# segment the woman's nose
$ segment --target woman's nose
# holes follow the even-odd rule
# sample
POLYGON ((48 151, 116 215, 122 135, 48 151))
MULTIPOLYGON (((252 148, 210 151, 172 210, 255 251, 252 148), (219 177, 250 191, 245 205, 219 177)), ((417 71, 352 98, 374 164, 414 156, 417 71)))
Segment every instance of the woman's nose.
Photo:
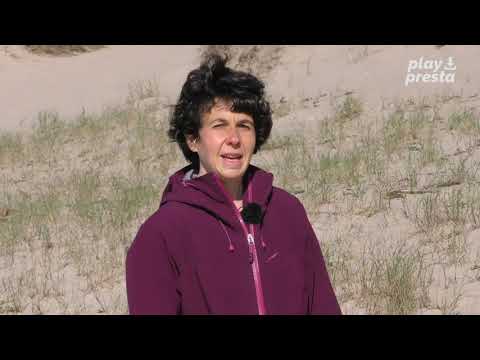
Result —
POLYGON ((231 129, 228 134, 227 136, 227 140, 229 143, 233 143, 235 144, 239 142, 240 140, 239 133, 238 135, 237 129, 231 129))

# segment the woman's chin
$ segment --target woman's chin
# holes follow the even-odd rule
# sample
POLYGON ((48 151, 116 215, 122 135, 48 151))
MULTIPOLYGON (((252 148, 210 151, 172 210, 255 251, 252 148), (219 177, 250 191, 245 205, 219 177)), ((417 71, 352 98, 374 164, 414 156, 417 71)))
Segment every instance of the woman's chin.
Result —
POLYGON ((246 169, 242 166, 237 168, 223 167, 220 169, 219 173, 221 177, 227 180, 231 180, 238 179, 242 178, 244 174, 246 169))

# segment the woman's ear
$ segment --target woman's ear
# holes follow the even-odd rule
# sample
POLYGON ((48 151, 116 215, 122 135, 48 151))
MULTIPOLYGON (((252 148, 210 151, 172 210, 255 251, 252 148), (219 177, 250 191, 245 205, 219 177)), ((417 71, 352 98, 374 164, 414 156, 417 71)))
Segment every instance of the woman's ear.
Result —
POLYGON ((186 138, 187 144, 192 152, 196 152, 198 151, 197 142, 198 144, 198 140, 196 137, 195 139, 193 135, 187 135, 186 138))

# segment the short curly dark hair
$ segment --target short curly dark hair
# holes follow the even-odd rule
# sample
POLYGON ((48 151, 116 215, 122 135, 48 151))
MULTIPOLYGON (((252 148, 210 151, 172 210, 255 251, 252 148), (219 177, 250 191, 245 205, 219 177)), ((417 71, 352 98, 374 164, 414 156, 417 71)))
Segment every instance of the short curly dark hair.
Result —
POLYGON ((193 164, 194 168, 198 171, 199 167, 199 161, 198 154, 190 150, 187 143, 186 136, 191 134, 195 138, 199 138, 199 130, 202 125, 201 119, 203 114, 210 111, 217 99, 231 104, 231 111, 250 115, 254 121, 256 137, 256 143, 253 154, 255 154, 268 139, 272 128, 272 111, 269 103, 265 98, 264 83, 253 75, 242 71, 236 71, 227 67, 228 57, 215 54, 207 57, 200 66, 189 73, 186 81, 183 86, 178 100, 174 107, 169 120, 168 137, 179 145, 187 161, 193 164))

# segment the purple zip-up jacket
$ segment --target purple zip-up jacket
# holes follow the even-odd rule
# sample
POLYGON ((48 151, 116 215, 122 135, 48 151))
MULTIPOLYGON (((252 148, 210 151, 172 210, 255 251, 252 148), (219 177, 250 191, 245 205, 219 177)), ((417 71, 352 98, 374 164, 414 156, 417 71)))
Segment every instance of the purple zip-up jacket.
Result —
POLYGON ((128 252, 126 262, 126 280, 129 310, 131 314, 249 314, 271 315, 276 314, 342 314, 333 290, 318 241, 302 204, 296 197, 273 185, 273 175, 250 164, 244 178, 245 191, 243 197, 243 205, 254 202, 260 206, 264 215, 261 224, 249 224, 245 223, 218 176, 214 172, 192 179, 185 176, 192 168, 190 164, 171 176, 163 193, 159 209, 142 224, 128 252))

